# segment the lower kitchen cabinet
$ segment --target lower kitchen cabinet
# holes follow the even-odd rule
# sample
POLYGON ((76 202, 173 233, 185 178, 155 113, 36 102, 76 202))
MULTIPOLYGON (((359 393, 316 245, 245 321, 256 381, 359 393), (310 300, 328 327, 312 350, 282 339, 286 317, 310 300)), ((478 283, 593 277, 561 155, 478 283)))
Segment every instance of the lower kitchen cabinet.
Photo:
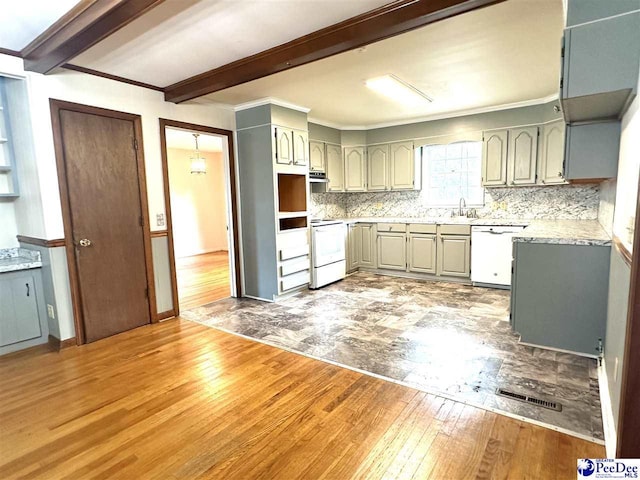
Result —
POLYGON ((598 355, 599 340, 604 340, 606 326, 610 251, 610 246, 566 245, 515 242, 512 281, 511 321, 514 331, 520 334, 523 343, 559 349, 591 355, 598 355))
POLYGON ((8 353, 48 342, 48 328, 45 311, 42 289, 41 270, 31 269, 0 274, 0 354, 8 353))
POLYGON ((360 253, 359 266, 363 267, 372 268, 376 268, 375 247, 375 232, 373 224, 359 224, 361 240, 360 245, 360 253))
POLYGON ((355 271, 360 265, 360 258, 362 242, 361 231, 361 226, 357 224, 349 224, 348 227, 346 251, 347 272, 355 271))
POLYGON ((437 235, 433 234, 418 234, 410 233, 408 236, 408 268, 409 272, 435 274, 436 272, 437 235))
POLYGON ((440 235, 438 244, 437 259, 437 274, 443 276, 470 277, 470 237, 466 235, 440 235))
POLYGON ((406 259, 406 234, 394 232, 378 232, 377 237, 377 264, 378 268, 383 269, 399 270, 406 271, 407 266, 406 259))

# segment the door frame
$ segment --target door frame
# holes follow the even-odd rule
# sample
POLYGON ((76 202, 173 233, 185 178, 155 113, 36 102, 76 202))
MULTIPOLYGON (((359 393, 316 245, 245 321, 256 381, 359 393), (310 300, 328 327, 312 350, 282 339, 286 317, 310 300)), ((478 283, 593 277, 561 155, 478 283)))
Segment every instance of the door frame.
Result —
POLYGON ((233 264, 235 272, 235 289, 237 297, 242 297, 241 264, 240 253, 238 207, 233 132, 228 130, 162 118, 159 120, 160 126, 161 158, 164 189, 166 226, 167 232, 173 306, 173 310, 169 312, 164 312, 162 317, 178 316, 180 312, 178 292, 174 245, 171 207, 166 134, 166 127, 172 127, 209 134, 227 137, 229 187, 229 195, 231 204, 227 206, 227 213, 231 209, 231 216, 228 220, 231 225, 232 230, 233 264))
POLYGON ((75 327, 76 341, 77 345, 86 344, 86 337, 78 270, 73 239, 72 221, 67 176, 66 162, 64 152, 60 115, 63 110, 131 121, 134 128, 134 138, 137 142, 136 161, 141 211, 143 222, 143 240, 147 281, 150 322, 155 324, 158 320, 156 313, 156 299, 151 244, 147 189, 144 157, 141 115, 133 114, 54 99, 50 99, 50 105, 53 135, 55 155, 65 238, 65 246, 75 327))

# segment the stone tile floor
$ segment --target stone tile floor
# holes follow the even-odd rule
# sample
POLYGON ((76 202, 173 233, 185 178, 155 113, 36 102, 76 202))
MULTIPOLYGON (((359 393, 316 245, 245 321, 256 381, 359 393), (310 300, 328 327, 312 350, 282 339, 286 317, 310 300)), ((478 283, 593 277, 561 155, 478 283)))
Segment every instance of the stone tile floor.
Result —
POLYGON ((275 304, 248 299, 226 299, 183 312, 183 318, 246 336, 299 352, 384 376, 432 392, 442 392, 455 398, 529 418, 602 440, 603 432, 597 375, 597 361, 579 356, 520 345, 508 322, 509 292, 450 283, 406 279, 359 272, 337 283, 316 291, 309 290, 275 304), (495 395, 497 387, 562 403, 561 413, 495 395))

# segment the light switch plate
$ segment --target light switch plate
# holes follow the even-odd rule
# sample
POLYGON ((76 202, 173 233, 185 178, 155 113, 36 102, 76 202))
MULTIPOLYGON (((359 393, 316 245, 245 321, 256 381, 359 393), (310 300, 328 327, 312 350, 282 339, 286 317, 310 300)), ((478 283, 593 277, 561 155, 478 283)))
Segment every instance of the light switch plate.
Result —
POLYGON ((53 305, 47 304, 47 309, 48 317, 51 319, 55 319, 55 314, 53 305))

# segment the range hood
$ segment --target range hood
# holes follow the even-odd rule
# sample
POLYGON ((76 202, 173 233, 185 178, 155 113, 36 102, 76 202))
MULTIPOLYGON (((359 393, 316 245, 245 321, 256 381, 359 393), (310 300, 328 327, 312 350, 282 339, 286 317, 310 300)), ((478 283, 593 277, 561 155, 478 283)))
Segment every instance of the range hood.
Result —
POLYGON ((326 176, 326 173, 322 172, 310 172, 309 175, 309 179, 310 183, 328 183, 328 180, 326 176))

